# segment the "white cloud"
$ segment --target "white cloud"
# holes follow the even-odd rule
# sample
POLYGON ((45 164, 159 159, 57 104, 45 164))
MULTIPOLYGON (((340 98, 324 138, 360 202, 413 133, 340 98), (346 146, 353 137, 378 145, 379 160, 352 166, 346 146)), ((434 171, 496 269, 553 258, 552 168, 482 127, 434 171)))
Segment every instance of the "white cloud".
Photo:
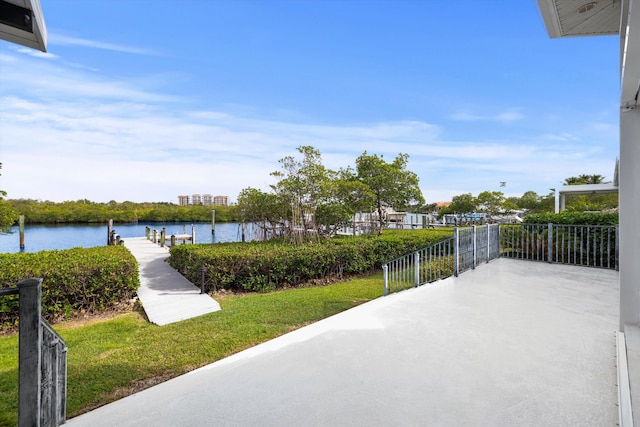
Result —
MULTIPOLYGON (((199 107, 191 109, 185 100, 165 95, 161 84, 142 84, 138 81, 115 80, 34 58, 2 54, 0 58, 4 66, 0 78, 1 101, 0 106, 0 160, 3 164, 2 188, 12 198, 36 198, 60 201, 86 198, 98 201, 118 200, 175 202, 178 194, 204 193, 227 194, 234 200, 240 190, 249 186, 266 190, 273 180, 268 174, 279 168, 278 158, 297 154, 296 147, 309 144, 321 150, 326 166, 334 169, 351 166, 363 151, 383 155, 391 161, 399 152, 410 154, 409 169, 418 173, 427 201, 444 201, 457 194, 501 189, 498 182, 507 181, 508 191, 521 194, 528 189, 543 193, 566 177, 582 173, 598 173, 608 176, 616 156, 604 147, 585 143, 586 136, 567 131, 500 140, 451 140, 441 125, 419 120, 402 120, 342 125, 307 123, 301 121, 267 120, 255 115, 242 115, 199 107)), ((490 116, 476 116, 461 112, 457 120, 518 121, 526 118, 513 109, 490 116)))
POLYGON ((473 113, 467 110, 461 110, 449 115, 450 119, 458 121, 484 121, 507 122, 513 122, 522 120, 526 117, 518 111, 512 110, 505 111, 491 115, 473 113))
POLYGON ((150 55, 158 55, 154 50, 122 45, 118 44, 86 39, 54 33, 50 33, 48 36, 48 42, 50 45, 73 46, 87 47, 89 48, 113 51, 133 54, 150 55))

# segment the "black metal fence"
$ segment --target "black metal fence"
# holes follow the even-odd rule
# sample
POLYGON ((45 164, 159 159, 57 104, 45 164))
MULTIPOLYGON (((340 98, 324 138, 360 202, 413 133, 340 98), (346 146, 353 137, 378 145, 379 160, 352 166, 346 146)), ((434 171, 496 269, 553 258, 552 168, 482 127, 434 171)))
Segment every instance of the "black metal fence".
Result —
POLYGON ((390 261, 383 265, 384 285, 384 294, 422 285, 436 281, 459 273, 475 267, 478 263, 486 262, 499 256, 499 236, 500 230, 498 224, 488 225, 476 226, 455 229, 453 237, 390 261))
POLYGON ((18 423, 19 427, 28 426, 56 427, 66 422, 66 386, 67 366, 66 362, 67 348, 64 341, 41 316, 42 279, 31 278, 19 282, 15 288, 0 289, 0 297, 8 295, 19 295, 19 374, 18 423))
POLYGON ((488 224, 483 226, 460 227, 454 230, 454 237, 390 261, 383 265, 384 281, 384 294, 418 286, 451 276, 474 268, 479 264, 500 257, 612 269, 618 270, 618 226, 539 224, 492 225, 488 224))
POLYGON ((539 224, 523 224, 519 225, 502 225, 501 230, 501 256, 511 258, 537 261, 612 269, 618 270, 618 226, 539 224))

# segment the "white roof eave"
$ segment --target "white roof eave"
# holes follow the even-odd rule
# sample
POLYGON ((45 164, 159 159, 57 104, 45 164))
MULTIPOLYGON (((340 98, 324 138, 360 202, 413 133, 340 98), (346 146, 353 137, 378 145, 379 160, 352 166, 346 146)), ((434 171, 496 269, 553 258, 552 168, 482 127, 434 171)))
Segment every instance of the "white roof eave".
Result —
POLYGON ((47 30, 39 0, 0 0, 6 3, 10 3, 33 11, 33 32, 26 31, 4 24, 0 24, 0 39, 46 52, 47 40, 47 30))

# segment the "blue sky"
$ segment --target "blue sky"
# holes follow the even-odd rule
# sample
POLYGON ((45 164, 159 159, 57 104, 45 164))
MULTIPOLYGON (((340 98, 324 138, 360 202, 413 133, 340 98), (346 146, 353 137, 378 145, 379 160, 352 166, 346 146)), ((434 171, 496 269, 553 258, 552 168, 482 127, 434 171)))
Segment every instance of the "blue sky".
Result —
POLYGON ((179 194, 207 193, 235 198, 242 188, 253 187, 268 191, 280 158, 297 154, 296 147, 309 144, 322 152, 325 166, 335 169, 351 166, 363 151, 392 160, 399 152, 410 154, 409 169, 417 173, 426 202, 448 201, 455 195, 489 190, 519 196, 529 189, 545 195, 569 176, 598 173, 611 180, 618 151, 619 38, 611 36, 550 40, 534 0, 471 0, 180 0, 40 0, 49 34, 47 54, 0 41, 0 186, 10 197, 60 201, 86 198, 95 201, 176 201, 179 194))

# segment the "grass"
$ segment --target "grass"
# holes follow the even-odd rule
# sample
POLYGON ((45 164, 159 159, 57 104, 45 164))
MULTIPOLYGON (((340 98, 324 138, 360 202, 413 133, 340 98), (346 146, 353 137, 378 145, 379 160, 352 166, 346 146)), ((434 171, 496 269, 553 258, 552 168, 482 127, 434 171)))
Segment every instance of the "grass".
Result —
MULTIPOLYGON (((216 296, 222 307, 221 311, 161 327, 149 324, 140 313, 133 312, 83 325, 72 323, 54 325, 56 329, 65 340, 68 347, 68 371, 67 418, 72 417, 158 383, 218 360, 237 352, 373 299, 382 295, 382 274, 376 274, 327 286, 292 289, 270 293, 216 296)), ((0 425, 17 425, 18 367, 18 338, 14 335, 0 338, 0 425)))

